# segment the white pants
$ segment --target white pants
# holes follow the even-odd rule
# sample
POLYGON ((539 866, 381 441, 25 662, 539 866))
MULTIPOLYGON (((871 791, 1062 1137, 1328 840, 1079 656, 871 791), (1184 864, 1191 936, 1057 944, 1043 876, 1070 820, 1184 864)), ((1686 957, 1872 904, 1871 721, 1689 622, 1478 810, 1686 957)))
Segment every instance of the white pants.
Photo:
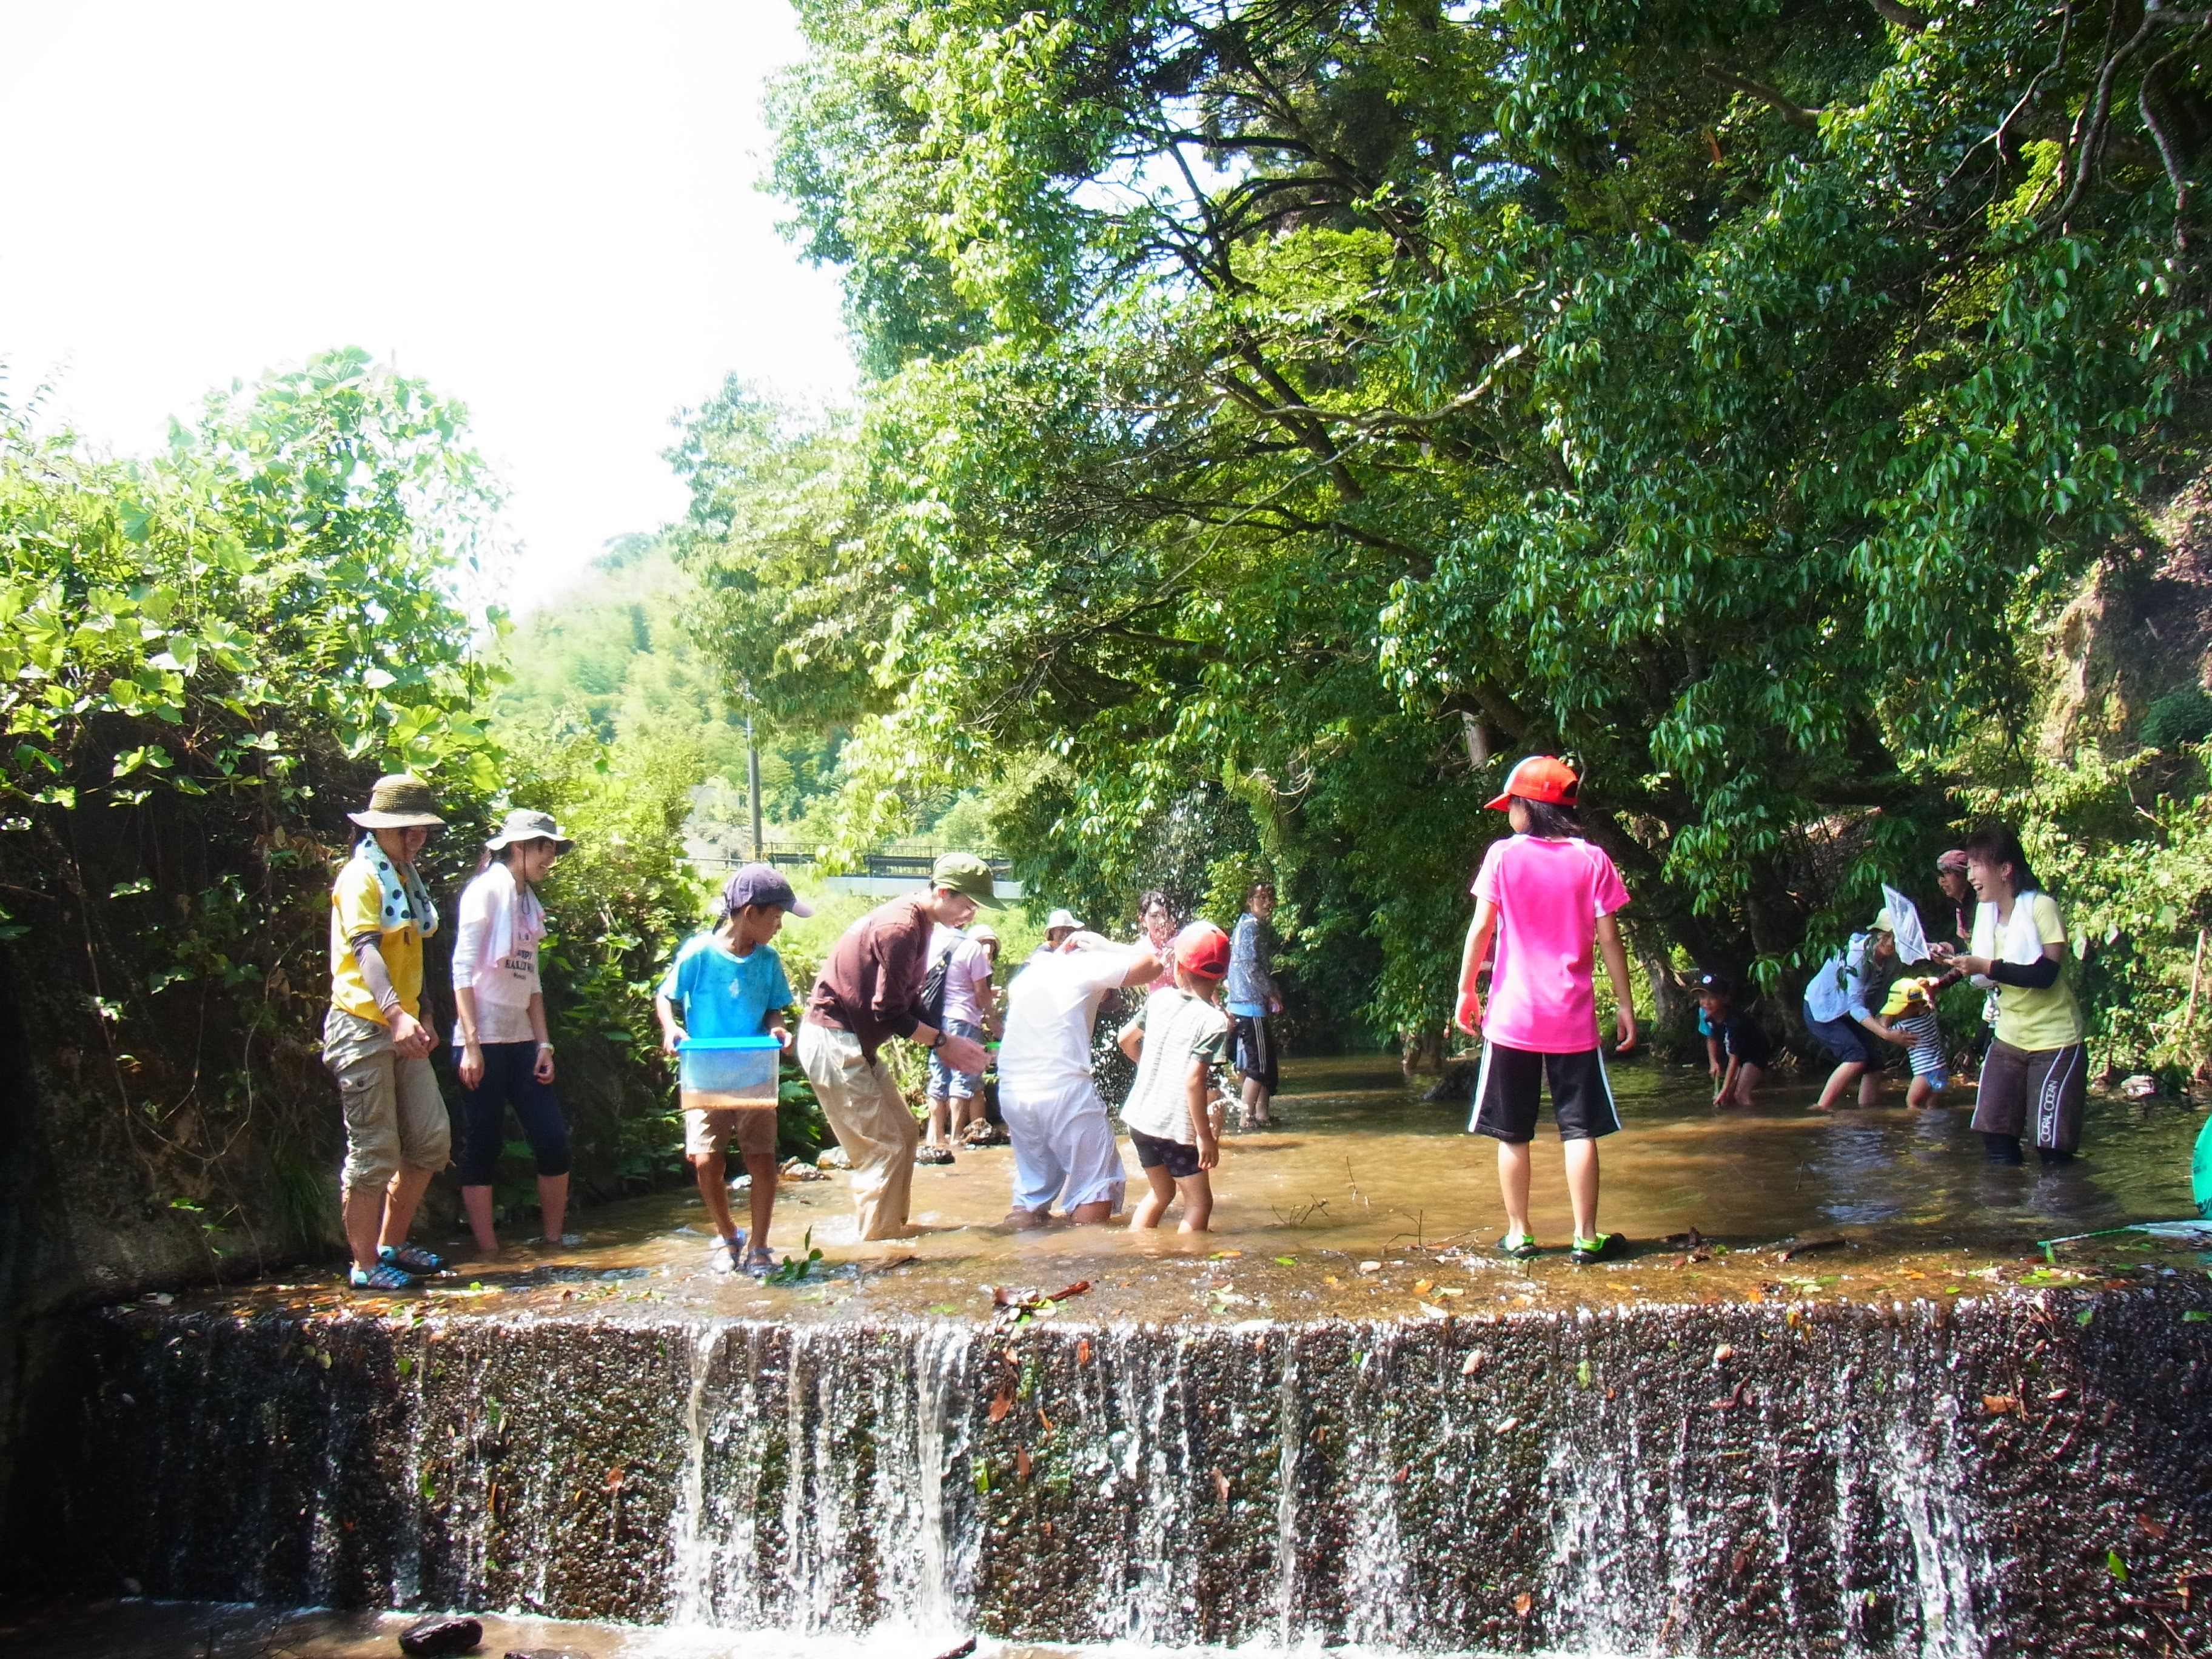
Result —
POLYGON ((1037 1088, 1001 1077, 1000 1106, 1015 1157, 1012 1207, 1029 1212, 1047 1212, 1057 1198, 1068 1212, 1083 1205, 1103 1201, 1114 1211, 1121 1209, 1127 1181, 1107 1108, 1087 1076, 1037 1088))

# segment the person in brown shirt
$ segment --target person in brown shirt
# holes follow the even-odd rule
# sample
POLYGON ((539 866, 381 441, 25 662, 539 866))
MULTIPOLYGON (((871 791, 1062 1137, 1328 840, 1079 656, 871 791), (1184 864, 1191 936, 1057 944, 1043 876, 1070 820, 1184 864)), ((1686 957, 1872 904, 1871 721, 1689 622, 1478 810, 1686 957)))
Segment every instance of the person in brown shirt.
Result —
POLYGON ((902 1036, 938 1054, 955 1070, 979 1073, 987 1059, 979 1042, 945 1032, 932 1023, 921 1002, 928 943, 933 927, 963 927, 980 907, 1000 910, 988 865, 970 853, 949 853, 936 860, 928 893, 896 899, 860 918, 834 944, 810 995, 798 1037, 798 1059, 853 1170, 853 1189, 861 1239, 876 1240, 902 1236, 908 1226, 913 1166, 921 1130, 878 1054, 883 1041, 902 1036))

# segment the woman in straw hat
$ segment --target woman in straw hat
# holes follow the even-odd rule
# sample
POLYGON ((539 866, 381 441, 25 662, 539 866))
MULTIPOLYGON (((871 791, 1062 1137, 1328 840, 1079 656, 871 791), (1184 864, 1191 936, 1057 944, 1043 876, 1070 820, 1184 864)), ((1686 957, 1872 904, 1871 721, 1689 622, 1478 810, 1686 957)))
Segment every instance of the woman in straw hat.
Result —
POLYGON ((480 1254, 489 1258, 499 1251, 493 1211, 495 1170, 505 1140, 505 1115, 511 1105, 533 1153, 543 1224, 540 1243, 554 1246, 581 1241, 563 1232, 570 1164, 568 1127, 554 1085, 555 1048, 548 1036, 538 952, 546 930, 545 914, 534 890, 572 844, 550 814, 526 809, 509 811, 461 897, 453 970, 458 1018, 454 1035, 458 1074, 463 1085, 460 1181, 464 1206, 480 1254))
POLYGON ((449 1160, 451 1132, 447 1112, 428 1058, 437 1039, 421 1007, 424 940, 439 927, 439 913, 415 866, 431 830, 442 826, 428 786, 413 775, 394 775, 378 779, 366 809, 348 816, 367 832, 332 884, 330 931, 331 1003, 324 1028, 324 1059, 341 1089, 348 1148, 342 1177, 343 1222, 351 1255, 350 1283, 357 1288, 386 1291, 409 1288, 422 1275, 443 1270, 444 1259, 407 1243, 408 1232, 428 1181, 449 1160))

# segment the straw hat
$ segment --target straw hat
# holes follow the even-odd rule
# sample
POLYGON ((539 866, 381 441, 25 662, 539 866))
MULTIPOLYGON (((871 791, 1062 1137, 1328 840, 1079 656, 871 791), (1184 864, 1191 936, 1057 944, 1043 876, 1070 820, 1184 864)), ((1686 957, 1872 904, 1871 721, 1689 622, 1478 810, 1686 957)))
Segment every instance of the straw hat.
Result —
POLYGON ((435 803, 427 783, 413 775, 402 774, 380 776, 374 785, 367 809, 346 815, 357 825, 371 830, 420 826, 441 827, 445 821, 435 814, 435 803))
POLYGON ((552 842, 559 852, 565 853, 574 845, 572 840, 563 836, 551 814, 527 809, 514 809, 507 813, 498 835, 484 842, 488 849, 496 852, 510 845, 540 839, 552 842))

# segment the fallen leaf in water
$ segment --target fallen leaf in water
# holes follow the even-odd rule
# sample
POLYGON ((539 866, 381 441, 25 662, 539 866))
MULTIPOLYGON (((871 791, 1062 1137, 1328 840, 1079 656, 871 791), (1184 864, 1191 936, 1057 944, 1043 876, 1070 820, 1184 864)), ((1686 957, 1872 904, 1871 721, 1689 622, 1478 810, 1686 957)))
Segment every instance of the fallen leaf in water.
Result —
POLYGON ((2154 1540, 2164 1540, 2169 1530, 2166 1525, 2147 1514, 2138 1514, 2136 1518, 2137 1526, 2148 1535, 2154 1540))
POLYGON ((1240 1249, 1231 1249, 1221 1250, 1212 1253, 1208 1259, 1218 1260, 1240 1257, 1245 1253, 1240 1249))
POLYGON ((1231 1483, 1225 1475, 1217 1468, 1209 1472, 1218 1501, 1227 1502, 1231 1492, 1231 1483))
POLYGON ((1717 1346, 1713 1357, 1714 1364, 1723 1363, 1735 1357, 1735 1351, 1732 1346, 1724 1343, 1717 1346))
POLYGON ((1902 1271, 1902 1276, 1907 1279, 1924 1279, 1929 1276, 1925 1273, 1917 1270, 1908 1268, 1902 1271))
POLYGON ((1525 1306, 1533 1305, 1534 1297, 1526 1294, 1515 1295, 1511 1299, 1512 1304, 1517 1306, 1525 1306))
POLYGON ((1026 1448, 1019 1448, 1017 1453, 1017 1473, 1019 1479, 1024 1481, 1028 1480, 1031 1467, 1030 1455, 1026 1448))
POLYGON ((1040 1424, 1046 1431, 1050 1432, 1054 1431, 1054 1425, 1046 1413, 1041 1402, 1037 1407, 1037 1417, 1040 1424))
POLYGON ((1525 1591, 1516 1595, 1512 1605, 1516 1617, 1525 1619, 1529 1616, 1533 1607, 1533 1596, 1525 1591))
POLYGON ((1076 1353, 1077 1364, 1083 1364, 1090 1363, 1092 1352, 1091 1345, 1086 1338, 1079 1340, 1076 1353))
POLYGON ((1057 1302, 1087 1292, 1091 1288, 1091 1280, 1079 1280, 1051 1294, 1044 1299, 1057 1302))
POLYGON ((1416 1281, 1413 1287, 1414 1293, 1418 1295, 1425 1295, 1433 1286, 1433 1281, 1426 1278, 1416 1281))
POLYGON ((2050 1391, 2045 1396, 2048 1401, 2053 1402, 2063 1401, 2069 1396, 2071 1389, 2062 1387, 2050 1391))
POLYGON ((1041 1522, 1041 1529, 1043 1536, 1049 1538, 1053 1536, 1054 1530, 1052 1522, 1048 1518, 1041 1522))
POLYGON ((1011 1408, 1012 1402, 1012 1396, 1010 1391, 1002 1389, 994 1397, 988 1409, 988 1420, 995 1425, 1003 1420, 1011 1408))
POLYGON ((1717 1411, 1732 1410, 1742 1402, 1747 1383, 1740 1378, 1728 1395, 1723 1398, 1711 1402, 1710 1408, 1717 1411))
POLYGON ((1746 1292, 1746 1301, 1755 1304, 1764 1303, 1766 1298, 1765 1291, 1759 1287, 1753 1287, 1746 1292))
POLYGON ((1410 1464, 1400 1468, 1392 1477, 1392 1484, 1403 1484, 1407 1479, 1410 1474, 1410 1464))
POLYGON ((619 1468, 610 1469, 605 1484, 610 1492, 618 1491, 624 1483, 624 1471, 619 1468))
POLYGON ((1751 1557, 1748 1550, 1739 1550, 1732 1556, 1730 1570, 1732 1576, 1741 1577, 1750 1565, 1751 1557))
POLYGON ((1443 1297, 1463 1297, 1466 1293, 1463 1287, 1455 1287, 1443 1286, 1437 1289, 1437 1294, 1443 1297))
POLYGON ((1516 1417, 1509 1417, 1501 1420, 1495 1425, 1494 1432, 1500 1434, 1510 1432, 1519 1425, 1520 1419, 1516 1417))
POLYGON ((1996 1415, 2019 1412, 2019 1400, 2014 1395, 1999 1394, 1982 1395, 1982 1405, 1986 1414, 1996 1415))
POLYGON ((1335 1275, 1325 1275, 1324 1281, 1326 1285, 1334 1286, 1340 1285, 1340 1281, 1335 1275))
POLYGON ((1486 1360, 1486 1352, 1478 1346, 1468 1352, 1462 1362, 1461 1371, 1463 1376, 1474 1376, 1479 1372, 1486 1360))

